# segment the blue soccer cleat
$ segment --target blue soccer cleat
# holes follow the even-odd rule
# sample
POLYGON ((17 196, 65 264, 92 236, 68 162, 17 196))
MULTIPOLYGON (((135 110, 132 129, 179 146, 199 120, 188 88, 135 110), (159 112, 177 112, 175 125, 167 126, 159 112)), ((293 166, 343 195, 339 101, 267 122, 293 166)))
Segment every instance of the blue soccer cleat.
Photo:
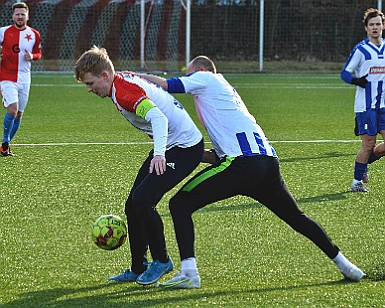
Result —
POLYGON ((131 269, 127 269, 122 273, 118 275, 107 278, 107 280, 113 281, 126 282, 135 282, 137 279, 141 274, 137 274, 132 271, 131 269))
POLYGON ((137 278, 136 282, 142 285, 147 285, 152 284, 156 282, 164 275, 173 270, 173 263, 171 258, 169 256, 169 259, 167 263, 163 263, 158 260, 153 261, 148 269, 137 278))

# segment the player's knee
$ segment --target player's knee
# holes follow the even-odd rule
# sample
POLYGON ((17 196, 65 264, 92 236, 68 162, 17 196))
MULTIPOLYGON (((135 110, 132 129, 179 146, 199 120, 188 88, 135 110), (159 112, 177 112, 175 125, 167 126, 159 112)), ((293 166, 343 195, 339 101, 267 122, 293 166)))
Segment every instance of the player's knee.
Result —
POLYGON ((157 203, 156 199, 152 195, 148 193, 144 193, 137 189, 132 195, 132 207, 136 212, 138 214, 143 217, 146 217, 147 215, 151 215, 152 212, 157 203))
POLYGON ((180 211, 184 204, 181 202, 183 202, 178 194, 177 194, 171 198, 169 202, 169 209, 171 214, 175 213, 179 211, 180 211))
POLYGON ((188 198, 186 198, 186 196, 182 194, 177 194, 171 198, 169 202, 169 208, 170 212, 173 217, 178 216, 182 214, 184 215, 187 213, 190 215, 196 210, 195 205, 196 207, 196 203, 192 200, 188 198))
POLYGON ((127 217, 129 217, 136 211, 134 207, 134 205, 132 201, 132 198, 130 197, 126 200, 125 207, 125 213, 127 217))
POLYGON ((12 116, 17 116, 18 112, 18 103, 16 102, 11 104, 7 107, 7 113, 12 116))

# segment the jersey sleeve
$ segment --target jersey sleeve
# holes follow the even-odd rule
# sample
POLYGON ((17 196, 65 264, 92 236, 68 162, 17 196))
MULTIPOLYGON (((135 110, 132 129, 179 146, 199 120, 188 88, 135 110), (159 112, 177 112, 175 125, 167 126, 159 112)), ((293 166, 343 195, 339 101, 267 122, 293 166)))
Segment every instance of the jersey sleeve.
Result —
POLYGON ((342 71, 340 76, 343 81, 350 84, 352 83, 353 77, 352 73, 345 70, 342 71))
POLYGON ((167 144, 168 128, 168 120, 166 116, 161 112, 159 108, 151 108, 147 113, 145 119, 151 123, 153 135, 154 145, 154 155, 160 155, 165 156, 166 148, 167 144))
POLYGON ((167 82, 168 89, 166 90, 170 93, 186 93, 185 90, 184 86, 182 82, 179 77, 174 77, 176 78, 170 78, 166 80, 167 82))
MULTIPOLYGON (((360 64, 361 58, 361 54, 358 48, 355 48, 351 53, 346 63, 343 68, 340 76, 343 81, 347 83, 351 84, 353 79, 354 78, 353 73, 355 73, 358 68, 360 64)), ((359 77, 361 76, 356 76, 359 77)))
POLYGON ((189 75, 176 78, 171 78, 167 80, 168 88, 168 92, 173 93, 187 93, 193 95, 200 95, 206 91, 207 87, 210 82, 209 78, 211 73, 205 72, 199 72, 199 71, 189 75), (174 91, 181 91, 183 88, 183 92, 171 92, 174 91), (178 81, 174 80, 178 78, 178 81), (172 90, 170 90, 170 84, 172 90))
POLYGON ((33 60, 40 60, 42 57, 42 50, 41 43, 40 34, 37 30, 33 29, 30 29, 34 32, 36 41, 33 47, 32 53, 33 57, 33 60))
POLYGON ((139 106, 142 108, 138 112, 143 114, 142 118, 144 118, 147 108, 147 112, 148 111, 152 101, 148 98, 144 89, 138 85, 134 83, 126 81, 121 74, 116 74, 114 80, 114 84, 116 91, 115 93, 117 101, 121 107, 128 111, 136 113, 139 106), (145 102, 141 105, 142 102, 146 99, 151 102, 145 102))

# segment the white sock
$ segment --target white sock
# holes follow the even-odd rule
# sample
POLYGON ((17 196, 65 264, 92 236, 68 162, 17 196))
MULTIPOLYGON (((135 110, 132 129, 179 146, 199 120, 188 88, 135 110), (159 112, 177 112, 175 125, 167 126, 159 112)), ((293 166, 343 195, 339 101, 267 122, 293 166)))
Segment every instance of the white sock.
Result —
POLYGON ((181 261, 181 273, 187 276, 188 277, 196 277, 198 274, 198 272, 196 264, 196 260, 194 257, 190 257, 181 261))
POLYGON ((355 179, 353 179, 352 184, 353 185, 358 184, 356 183, 363 182, 355 179))
POLYGON ((340 252, 338 252, 337 256, 333 259, 332 259, 342 274, 347 274, 348 269, 352 267, 356 267, 340 252))

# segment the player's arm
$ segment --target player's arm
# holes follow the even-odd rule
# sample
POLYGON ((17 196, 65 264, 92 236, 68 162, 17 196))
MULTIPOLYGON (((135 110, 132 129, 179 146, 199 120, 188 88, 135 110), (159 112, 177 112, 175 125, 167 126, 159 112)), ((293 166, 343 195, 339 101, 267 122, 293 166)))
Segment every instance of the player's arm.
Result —
POLYGON ((341 79, 347 83, 357 85, 363 88, 365 88, 368 82, 366 78, 367 78, 368 74, 365 75, 361 77, 357 77, 353 76, 353 74, 345 70, 344 69, 341 73, 341 79))
POLYGON ((151 82, 160 86, 164 89, 170 93, 186 93, 184 85, 179 77, 171 78, 166 79, 158 76, 153 75, 141 74, 135 74, 151 82))
POLYGON ((153 173, 154 169, 157 175, 163 174, 166 170, 166 160, 165 155, 167 142, 168 128, 168 119, 160 110, 150 99, 147 98, 140 102, 136 109, 136 115, 142 118, 151 123, 153 135, 154 145, 154 156, 151 161, 150 166, 149 173, 153 173))
POLYGON ((345 82, 349 84, 354 84, 359 86, 363 88, 365 88, 368 82, 366 78, 369 75, 367 74, 363 76, 354 76, 353 73, 357 71, 361 65, 364 60, 363 58, 362 60, 362 54, 359 50, 355 48, 350 55, 345 65, 344 66, 340 75, 341 79, 345 82))
POLYGON ((151 82, 160 86, 167 91, 168 90, 168 86, 167 81, 166 79, 155 75, 152 75, 137 73, 134 74, 145 79, 151 82))
POLYGON ((42 57, 42 51, 40 35, 39 31, 33 30, 34 31, 36 40, 34 46, 33 45, 32 56, 32 60, 40 60, 42 57))

